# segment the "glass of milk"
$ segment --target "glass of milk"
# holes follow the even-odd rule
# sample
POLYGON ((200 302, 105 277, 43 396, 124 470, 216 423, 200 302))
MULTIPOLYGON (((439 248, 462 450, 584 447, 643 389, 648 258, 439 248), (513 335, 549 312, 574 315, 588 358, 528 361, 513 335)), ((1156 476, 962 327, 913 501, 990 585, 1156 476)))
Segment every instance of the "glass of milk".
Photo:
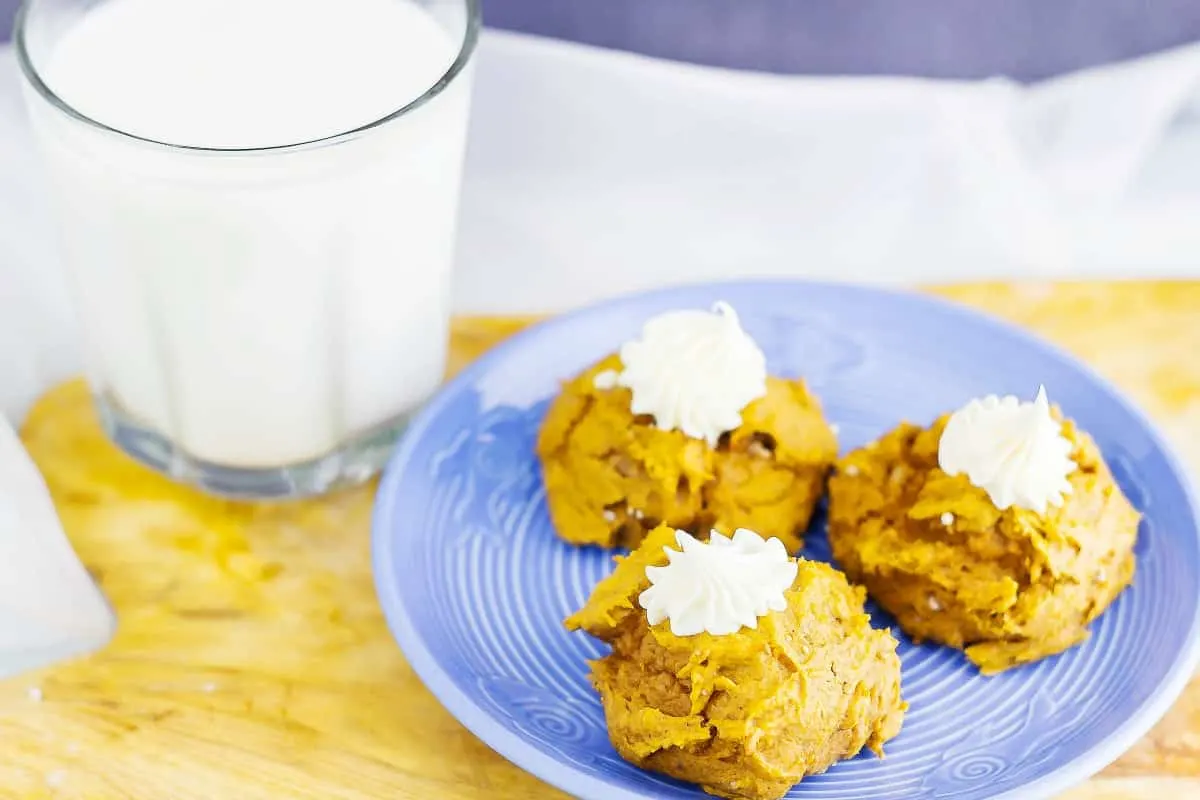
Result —
POLYGON ((221 494, 250 498, 306 495, 365 480, 377 471, 412 413, 437 388, 446 362, 452 256, 470 95, 470 61, 480 25, 478 0, 26 0, 14 36, 36 134, 53 183, 63 256, 76 294, 88 375, 104 425, 115 442, 132 456, 179 479, 221 494))

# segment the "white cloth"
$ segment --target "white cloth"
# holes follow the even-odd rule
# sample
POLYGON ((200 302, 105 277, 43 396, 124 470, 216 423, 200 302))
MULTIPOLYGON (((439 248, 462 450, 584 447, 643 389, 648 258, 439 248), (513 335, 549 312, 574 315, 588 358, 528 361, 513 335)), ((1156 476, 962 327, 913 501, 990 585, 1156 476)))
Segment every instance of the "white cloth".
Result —
MULTIPOLYGON (((686 65, 490 30, 480 42, 471 142, 463 200, 456 301, 458 311, 508 312, 557 310, 611 295, 670 283, 736 276, 789 275, 896 283, 1030 276, 1196 275, 1200 267, 1200 126, 1200 45, 1023 88, 1008 81, 948 82, 912 79, 783 77, 686 65)), ((12 53, 0 50, 0 409, 17 418, 45 385, 79 370, 70 310, 54 253, 37 164, 23 116, 12 53)))
POLYGON ((52 500, 41 477, 8 424, 0 416, 0 678, 102 647, 115 630, 112 613, 72 550, 58 520, 52 500))
POLYGON ((885 282, 1039 276, 1197 273, 1200 262, 1200 121, 1188 117, 1188 105, 1200 89, 1200 45, 1025 88, 1007 81, 947 82, 911 79, 781 77, 684 65, 510 35, 492 35, 481 49, 461 240, 458 304, 471 310, 551 310, 662 283, 746 275, 796 275, 885 282))

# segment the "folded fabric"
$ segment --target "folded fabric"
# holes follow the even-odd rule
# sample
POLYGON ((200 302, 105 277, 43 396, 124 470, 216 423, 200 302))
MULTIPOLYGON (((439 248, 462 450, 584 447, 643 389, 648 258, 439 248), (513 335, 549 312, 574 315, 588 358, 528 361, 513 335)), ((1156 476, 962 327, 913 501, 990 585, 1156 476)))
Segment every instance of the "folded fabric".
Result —
POLYGON ((684 281, 751 275, 790 275, 870 282, 1197 273, 1200 252, 1200 161, 1200 127, 1187 111, 1200 86, 1200 45, 1023 87, 1009 81, 957 82, 894 78, 816 78, 780 76, 693 66, 515 35, 492 34, 481 47, 460 249, 457 303, 470 310, 552 310, 631 290, 684 281))
POLYGON ((114 616, 83 565, 78 561, 64 533, 43 480, 11 428, 0 415, 0 678, 100 648, 109 640, 114 629, 114 616))

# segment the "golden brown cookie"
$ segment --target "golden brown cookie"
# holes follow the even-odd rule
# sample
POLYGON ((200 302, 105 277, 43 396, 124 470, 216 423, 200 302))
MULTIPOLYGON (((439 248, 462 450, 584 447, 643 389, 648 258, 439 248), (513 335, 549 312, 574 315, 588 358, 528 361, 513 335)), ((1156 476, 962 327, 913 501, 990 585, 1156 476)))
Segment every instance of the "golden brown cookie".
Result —
POLYGON ((611 645, 612 653, 592 663, 592 680, 601 696, 611 741, 621 756, 637 766, 699 784, 705 791, 720 797, 769 800, 782 797, 795 783, 867 748, 881 755, 883 744, 899 732, 906 707, 900 696, 900 667, 896 641, 887 630, 873 630, 863 606, 865 591, 849 585, 842 574, 826 564, 800 560, 795 581, 785 595, 788 608, 759 617, 757 627, 718 637, 705 633, 684 637, 674 635, 667 621, 651 626, 636 599, 650 584, 644 568, 667 563, 665 548, 674 545, 675 530, 663 525, 648 534, 639 549, 619 560, 615 571, 597 586, 585 607, 566 621, 568 629, 581 629, 611 645))
POLYGON ((620 359, 613 354, 566 384, 547 412, 537 443, 551 517, 560 536, 573 544, 634 547, 660 522, 704 536, 713 528, 727 532, 742 526, 781 540, 794 553, 798 548, 837 451, 836 436, 824 417, 819 402, 801 380, 767 379, 767 394, 742 410, 743 425, 725 435, 716 447, 677 431, 657 429, 651 417, 635 417, 630 410, 631 392, 621 387, 598 389, 593 381, 598 373, 621 369, 620 359))
POLYGON ((901 628, 916 641, 928 639, 960 649, 987 675, 1066 650, 1087 638, 1087 625, 1100 615, 1132 579, 1139 516, 1122 493, 1092 439, 1066 419, 1061 433, 1073 446, 1071 456, 1078 468, 1068 477, 1072 491, 1059 507, 1049 506, 1044 515, 1018 506, 999 511, 987 494, 961 475, 949 476, 938 467, 938 447, 948 414, 926 429, 905 423, 872 444, 842 458, 830 483, 829 539, 834 557, 852 580, 864 584, 874 599, 896 618, 901 628))

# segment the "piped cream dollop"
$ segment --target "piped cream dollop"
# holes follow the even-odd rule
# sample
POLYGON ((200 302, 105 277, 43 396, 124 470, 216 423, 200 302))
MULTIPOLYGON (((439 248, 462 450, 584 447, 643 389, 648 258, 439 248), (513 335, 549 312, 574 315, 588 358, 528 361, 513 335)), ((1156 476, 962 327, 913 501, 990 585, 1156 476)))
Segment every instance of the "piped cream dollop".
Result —
POLYGON ((1033 402, 1022 402, 1013 396, 998 397, 993 395, 971 401, 950 416, 939 442, 939 467, 949 475, 964 474, 976 488, 984 489, 998 510, 1016 506, 1044 514, 1048 506, 1060 506, 1072 489, 1067 477, 1078 467, 1071 457, 1072 443, 1061 434, 1061 423, 1053 418, 1043 385, 1033 402))
MULTIPOLYGON (((766 395, 766 361, 763 352, 741 326, 736 313, 728 304, 719 301, 711 311, 682 310, 663 313, 646 322, 639 338, 623 345, 619 354, 624 368, 615 378, 615 384, 632 390, 631 411, 637 415, 652 415, 658 428, 677 431, 715 445, 722 434, 742 425, 741 413, 747 405, 766 395)), ((597 388, 614 383, 612 376, 603 373, 597 376, 597 388)))
POLYGON ((752 530, 737 529, 731 539, 713 530, 707 544, 682 531, 676 531, 678 550, 666 549, 668 565, 646 567, 646 574, 652 585, 639 595, 638 601, 652 626, 668 619, 671 632, 677 636, 690 636, 705 632, 717 636, 735 633, 743 627, 755 629, 759 618, 773 611, 781 611, 787 608, 786 592, 794 582, 798 569, 797 561, 789 556, 782 542, 778 538, 764 539, 752 530))

